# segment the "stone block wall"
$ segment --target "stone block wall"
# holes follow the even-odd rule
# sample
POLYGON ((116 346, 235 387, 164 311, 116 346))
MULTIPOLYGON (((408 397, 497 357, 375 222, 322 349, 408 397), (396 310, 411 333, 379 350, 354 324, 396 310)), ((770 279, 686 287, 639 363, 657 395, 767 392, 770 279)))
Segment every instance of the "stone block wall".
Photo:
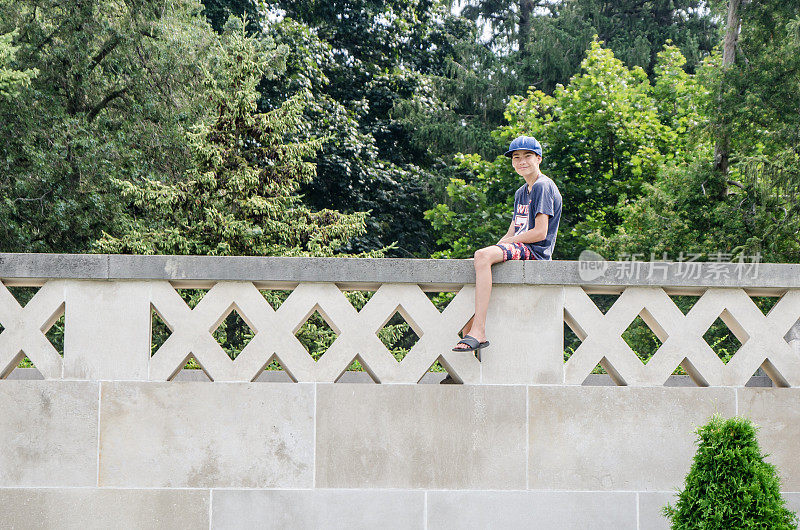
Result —
POLYGON ((735 277, 736 267, 693 265, 691 278, 673 264, 659 264, 659 278, 633 277, 625 264, 603 264, 589 280, 576 262, 508 263, 497 266, 487 328, 492 344, 479 361, 474 355, 449 351, 472 311, 474 277, 467 261, 24 255, 0 255, 0 528, 211 528, 456 528, 657 529, 669 526, 659 511, 682 485, 695 451, 693 431, 713 414, 750 416, 760 427, 759 441, 780 473, 789 507, 800 511, 800 270, 797 265, 764 265, 759 276, 735 277), (294 335, 315 310, 339 336, 318 362, 312 359, 294 335), (234 361, 213 338, 214 329, 234 310, 256 334, 234 361), (399 363, 375 334, 398 312, 420 338, 399 363), (645 365, 620 336, 638 315, 663 344, 645 365), (743 345, 727 363, 718 358, 702 336, 719 317, 743 345), (376 291, 365 307, 357 312, 342 293, 354 289, 376 291), (154 314, 170 327, 170 338, 151 352, 154 314), (293 294, 275 310, 258 291, 289 288, 293 294), (456 291, 454 300, 440 312, 425 294, 430 291, 456 291), (64 350, 58 352, 45 334, 63 316, 64 350), (589 296, 595 293, 621 294, 609 311, 601 312, 589 296), (193 309, 177 293, 180 288, 209 289, 193 309), (10 289, 16 285, 40 288, 27 304, 19 304, 10 289), (685 315, 670 297, 692 293, 700 298, 685 315), (565 362, 564 334, 567 326, 582 341, 565 362), (438 385, 442 375, 428 372, 436 360, 461 384, 438 385), (757 309, 753 296, 771 296, 780 299, 767 315, 757 309), (366 373, 346 372, 354 358, 363 363, 366 373), (677 386, 672 374, 679 365, 688 373, 677 386), (191 355, 203 370, 181 370, 191 355), (21 358, 28 357, 36 368, 16 369, 21 358), (756 369, 765 387, 751 387, 756 369), (285 371, 264 370, 275 359, 285 371), (599 363, 610 375, 591 374, 599 363))
POLYGON ((0 499, 3 528, 419 528, 588 528, 633 529, 668 528, 659 510, 682 484, 695 450, 693 430, 715 413, 748 416, 761 426, 759 440, 779 469, 786 497, 793 509, 800 509, 800 389, 760 388, 654 388, 497 385, 373 385, 338 383, 241 383, 7 380, 0 384, 0 499))

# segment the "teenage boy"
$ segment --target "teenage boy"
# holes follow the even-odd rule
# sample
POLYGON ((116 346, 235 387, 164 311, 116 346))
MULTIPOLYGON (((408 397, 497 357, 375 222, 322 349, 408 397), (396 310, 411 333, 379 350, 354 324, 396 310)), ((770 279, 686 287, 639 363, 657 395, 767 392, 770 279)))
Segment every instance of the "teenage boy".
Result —
POLYGON ((542 149, 540 144, 534 137, 520 136, 512 141, 505 155, 510 158, 514 169, 526 182, 515 193, 514 214, 508 231, 496 244, 476 251, 474 255, 474 266, 476 274, 475 305, 475 315, 464 328, 464 338, 458 342, 453 351, 476 351, 489 345, 485 332, 485 323, 492 286, 491 265, 508 260, 550 260, 555 244, 562 208, 562 197, 556 185, 551 179, 540 172, 542 149))

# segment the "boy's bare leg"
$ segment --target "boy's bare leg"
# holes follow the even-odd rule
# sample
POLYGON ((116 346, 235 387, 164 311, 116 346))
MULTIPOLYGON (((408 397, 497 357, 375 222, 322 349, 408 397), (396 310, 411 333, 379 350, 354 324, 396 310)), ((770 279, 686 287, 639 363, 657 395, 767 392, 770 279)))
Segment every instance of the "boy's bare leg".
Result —
POLYGON ((472 326, 473 320, 474 322, 474 316, 470 318, 470 319, 464 326, 461 331, 461 333, 462 337, 468 334, 472 326))
MULTIPOLYGON (((469 335, 481 342, 486 341, 485 324, 492 287, 492 279, 491 266, 496 263, 502 262, 504 257, 503 252, 498 246, 491 246, 476 251, 474 258, 474 264, 476 275, 475 302, 475 315, 468 323, 469 329, 463 335, 469 335)), ((467 349, 467 345, 457 345, 456 348, 461 349, 467 349)))

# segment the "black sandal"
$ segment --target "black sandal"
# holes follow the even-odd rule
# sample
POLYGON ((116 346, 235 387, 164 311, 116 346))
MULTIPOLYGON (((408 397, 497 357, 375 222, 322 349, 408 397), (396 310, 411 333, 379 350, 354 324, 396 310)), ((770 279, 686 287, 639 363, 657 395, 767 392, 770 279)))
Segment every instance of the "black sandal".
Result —
POLYGON ((478 351, 482 348, 486 347, 490 345, 489 341, 481 342, 469 335, 465 335, 457 344, 463 344, 469 347, 465 348, 454 348, 451 350, 457 352, 461 351, 466 352, 478 351))

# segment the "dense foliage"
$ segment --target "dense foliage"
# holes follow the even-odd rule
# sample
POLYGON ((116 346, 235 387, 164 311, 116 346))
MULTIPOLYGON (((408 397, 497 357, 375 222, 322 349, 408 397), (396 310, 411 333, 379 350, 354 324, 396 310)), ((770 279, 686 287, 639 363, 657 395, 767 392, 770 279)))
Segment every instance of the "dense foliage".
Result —
POLYGON ((764 461, 756 436, 756 429, 747 418, 732 418, 724 421, 720 416, 714 416, 708 423, 697 430, 698 449, 675 506, 666 506, 664 513, 671 521, 671 529, 676 530, 704 528, 710 530, 745 529, 759 529, 788 530, 797 528, 797 515, 787 509, 780 492, 780 484, 775 467, 764 461))
POLYGON ((544 170, 559 186, 566 201, 555 258, 574 258, 586 247, 610 256, 721 252, 735 257, 760 253, 765 261, 798 261, 800 141, 800 6, 776 0, 744 2, 727 28, 727 2, 632 2, 488 0, 336 0, 331 2, 268 0, 66 0, 0 0, 0 247, 4 251, 86 251, 234 253, 355 253, 381 251, 389 255, 465 257, 506 230, 510 197, 519 180, 500 153, 509 138, 522 133, 536 135, 545 146, 544 170), (229 15, 247 17, 235 39, 253 55, 245 61, 232 49, 229 15), (734 30, 733 51, 723 63, 722 40, 734 30))
POLYGON ((116 230, 118 217, 125 207, 112 186, 112 178, 135 182, 149 175, 169 181, 183 180, 188 166, 186 129, 208 110, 201 96, 199 73, 212 50, 213 33, 199 16, 200 6, 191 0, 178 0, 165 3, 110 1, 1 1, 0 35, 12 32, 16 52, 12 67, 20 71, 37 71, 37 75, 11 98, 0 100, 0 245, 3 251, 86 251, 102 232, 116 230))
MULTIPOLYGON (((567 86, 559 86, 552 96, 537 90, 529 91, 527 97, 513 97, 505 113, 509 124, 496 130, 496 136, 505 143, 522 133, 536 136, 545 146, 543 170, 554 178, 565 200, 558 240, 558 256, 575 259, 586 243, 580 237, 580 229, 590 223, 592 227, 600 223, 605 232, 611 232, 618 221, 616 207, 621 198, 640 196, 643 184, 653 181, 658 170, 667 160, 687 158, 685 131, 692 123, 691 108, 667 112, 663 121, 655 97, 656 89, 666 92, 666 84, 673 81, 667 76, 676 70, 691 79, 681 68, 683 57, 675 47, 667 46, 660 56, 655 88, 650 83, 644 71, 640 67, 628 68, 595 39, 582 64, 582 72, 572 78, 567 86), (684 131, 683 137, 674 129, 672 121, 684 131)), ((427 214, 450 248, 441 255, 467 258, 478 247, 493 243, 506 230, 513 191, 520 181, 503 155, 487 161, 477 155, 466 155, 460 162, 478 177, 470 183, 454 179, 448 189, 452 206, 441 204, 427 214)))
POLYGON ((306 161, 320 146, 320 140, 302 142, 292 141, 302 127, 302 101, 299 95, 291 98, 269 113, 256 113, 258 94, 256 88, 262 77, 272 77, 275 69, 281 69, 285 48, 274 45, 271 39, 254 40, 247 37, 244 24, 232 17, 225 26, 212 71, 204 72, 209 103, 217 112, 206 121, 190 129, 188 141, 193 163, 184 180, 172 184, 146 178, 141 184, 115 179, 123 197, 131 201, 137 215, 126 222, 119 237, 107 234, 96 244, 98 250, 114 253, 244 255, 330 255, 348 239, 364 231, 364 214, 343 214, 330 210, 312 211, 301 203, 296 191, 302 183, 310 182, 315 173, 315 165, 306 161))

